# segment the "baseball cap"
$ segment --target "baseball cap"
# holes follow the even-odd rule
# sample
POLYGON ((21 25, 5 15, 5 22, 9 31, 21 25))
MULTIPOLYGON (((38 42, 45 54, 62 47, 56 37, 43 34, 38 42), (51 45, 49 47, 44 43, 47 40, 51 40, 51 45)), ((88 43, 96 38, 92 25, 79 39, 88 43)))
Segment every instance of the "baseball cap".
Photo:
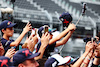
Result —
POLYGON ((72 57, 68 56, 65 58, 64 58, 58 54, 55 54, 51 56, 45 63, 45 67, 56 67, 56 66, 65 64, 70 62, 71 58, 72 57))
POLYGON ((0 67, 15 67, 11 65, 13 64, 10 62, 10 58, 4 56, 0 56, 0 67))
POLYGON ((66 24, 64 25, 69 25, 69 22, 70 24, 73 19, 71 15, 72 14, 67 13, 69 12, 65 12, 61 14, 59 18, 63 23, 63 25, 66 24))
MULTIPOLYGON (((38 29, 38 33, 40 37, 41 37, 44 32, 45 26, 45 25, 43 26, 42 26, 38 29)), ((56 31, 56 29, 54 30, 52 29, 48 26, 48 33, 52 34, 52 33, 56 31)), ((46 25, 46 26, 47 26, 47 25, 46 25)))
POLYGON ((17 24, 16 23, 12 23, 12 22, 8 20, 4 20, 6 21, 1 22, 0 26, 0 30, 7 28, 13 27, 17 24))
POLYGON ((21 63, 28 59, 35 59, 33 58, 40 55, 40 53, 36 53, 34 54, 30 51, 27 49, 26 48, 19 50, 13 57, 13 65, 16 66, 21 63))

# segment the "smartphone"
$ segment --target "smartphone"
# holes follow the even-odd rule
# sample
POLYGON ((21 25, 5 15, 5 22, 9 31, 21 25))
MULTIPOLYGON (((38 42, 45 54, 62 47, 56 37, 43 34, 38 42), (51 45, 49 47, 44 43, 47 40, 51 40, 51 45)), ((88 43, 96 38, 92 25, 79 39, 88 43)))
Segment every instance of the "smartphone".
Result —
POLYGON ((37 33, 37 29, 35 27, 35 36, 37 33))
POLYGON ((46 25, 45 24, 44 33, 48 32, 48 26, 46 25))

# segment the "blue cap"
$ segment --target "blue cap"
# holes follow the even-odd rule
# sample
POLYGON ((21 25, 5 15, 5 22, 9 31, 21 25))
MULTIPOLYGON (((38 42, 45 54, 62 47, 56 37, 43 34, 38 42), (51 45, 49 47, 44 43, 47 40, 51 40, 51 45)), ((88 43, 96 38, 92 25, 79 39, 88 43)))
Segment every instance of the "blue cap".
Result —
POLYGON ((69 12, 65 12, 61 14, 59 18, 62 22, 66 24, 66 25, 70 23, 73 19, 71 15, 72 14, 67 13, 69 12))
POLYGON ((21 63, 28 59, 35 59, 33 58, 40 55, 40 53, 37 53, 33 54, 32 52, 25 48, 26 49, 22 49, 17 52, 13 57, 13 65, 16 66, 21 63))
POLYGON ((10 62, 10 58, 4 56, 0 56, 0 67, 15 67, 11 65, 13 64, 10 62))
POLYGON ((12 23, 12 22, 8 20, 4 20, 6 21, 1 22, 0 26, 0 30, 7 28, 13 27, 17 24, 16 23, 12 23))
MULTIPOLYGON (((42 26, 38 29, 38 33, 40 37, 41 37, 44 32, 45 26, 46 25, 42 26)), ((52 33, 56 31, 56 30, 51 29, 48 25, 48 33, 52 34, 52 33)))

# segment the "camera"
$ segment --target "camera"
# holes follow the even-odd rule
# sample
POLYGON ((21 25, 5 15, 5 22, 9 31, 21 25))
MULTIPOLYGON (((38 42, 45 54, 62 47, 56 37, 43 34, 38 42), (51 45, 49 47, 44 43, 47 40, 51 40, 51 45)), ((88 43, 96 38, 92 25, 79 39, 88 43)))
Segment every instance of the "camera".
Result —
MULTIPOLYGON (((88 38, 84 38, 83 41, 87 43, 87 42, 92 40, 92 39, 87 37, 88 38)), ((93 40, 94 41, 98 42, 97 41, 97 39, 95 38, 93 38, 93 40)))

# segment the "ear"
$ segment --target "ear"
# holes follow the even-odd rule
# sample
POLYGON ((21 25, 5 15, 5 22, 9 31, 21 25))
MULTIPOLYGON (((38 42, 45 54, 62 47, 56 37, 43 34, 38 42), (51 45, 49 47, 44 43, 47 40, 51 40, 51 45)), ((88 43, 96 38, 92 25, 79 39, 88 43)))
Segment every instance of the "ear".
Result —
POLYGON ((25 65, 21 63, 17 66, 20 67, 25 67, 25 65))
POLYGON ((1 30, 4 34, 5 30, 4 29, 1 30))

